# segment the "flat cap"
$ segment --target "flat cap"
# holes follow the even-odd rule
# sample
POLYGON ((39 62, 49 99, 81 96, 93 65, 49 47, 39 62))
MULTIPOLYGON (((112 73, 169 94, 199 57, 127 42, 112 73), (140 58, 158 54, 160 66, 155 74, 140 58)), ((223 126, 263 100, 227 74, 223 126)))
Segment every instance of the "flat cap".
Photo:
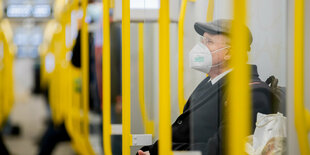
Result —
MULTIPOLYGON (((196 32, 202 36, 205 32, 211 34, 223 34, 229 36, 230 36, 231 32, 231 28, 232 26, 233 20, 225 19, 220 19, 210 22, 206 23, 196 22, 194 26, 196 32)), ((244 25, 242 28, 243 31, 246 31, 249 35, 249 44, 250 46, 253 40, 252 35, 248 27, 244 25)))

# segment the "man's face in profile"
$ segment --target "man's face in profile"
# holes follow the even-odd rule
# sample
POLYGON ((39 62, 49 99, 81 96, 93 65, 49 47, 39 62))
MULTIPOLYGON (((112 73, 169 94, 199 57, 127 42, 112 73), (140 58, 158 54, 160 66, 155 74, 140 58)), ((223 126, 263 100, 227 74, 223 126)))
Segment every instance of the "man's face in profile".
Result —
POLYGON ((230 48, 228 48, 224 49, 223 48, 230 46, 230 44, 229 46, 230 41, 229 37, 226 36, 221 34, 213 35, 205 32, 203 36, 202 41, 203 44, 208 47, 211 52, 212 56, 212 65, 214 65, 222 63, 224 61, 229 59, 230 58, 229 51, 230 48), (216 52, 213 52, 219 49, 222 49, 224 50, 220 50, 216 52))

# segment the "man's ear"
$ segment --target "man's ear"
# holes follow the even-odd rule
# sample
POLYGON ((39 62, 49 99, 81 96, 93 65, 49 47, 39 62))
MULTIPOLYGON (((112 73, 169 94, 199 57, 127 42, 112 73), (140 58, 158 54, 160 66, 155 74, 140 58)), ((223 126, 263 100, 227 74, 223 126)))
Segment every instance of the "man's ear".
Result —
POLYGON ((230 60, 231 58, 231 54, 230 56, 229 52, 227 52, 224 57, 224 60, 230 60))
POLYGON ((225 55, 224 58, 226 60, 230 60, 231 56, 229 55, 225 55))

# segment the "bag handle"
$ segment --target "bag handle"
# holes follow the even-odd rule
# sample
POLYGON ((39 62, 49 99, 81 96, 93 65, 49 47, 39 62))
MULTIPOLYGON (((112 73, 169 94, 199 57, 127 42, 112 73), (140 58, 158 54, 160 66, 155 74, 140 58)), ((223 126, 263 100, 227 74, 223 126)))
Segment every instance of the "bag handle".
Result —
POLYGON ((276 79, 274 75, 271 76, 264 82, 268 84, 266 85, 270 85, 271 88, 274 89, 278 87, 278 81, 277 77, 276 79))

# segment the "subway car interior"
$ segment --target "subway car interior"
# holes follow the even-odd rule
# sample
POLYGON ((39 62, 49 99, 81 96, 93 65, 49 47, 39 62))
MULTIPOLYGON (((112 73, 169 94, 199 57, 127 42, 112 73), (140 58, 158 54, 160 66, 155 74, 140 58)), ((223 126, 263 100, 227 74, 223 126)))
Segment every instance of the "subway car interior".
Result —
POLYGON ((0 0, 0 155, 158 155, 220 155, 224 154, 237 155, 310 155, 310 43, 310 0, 0 0))

